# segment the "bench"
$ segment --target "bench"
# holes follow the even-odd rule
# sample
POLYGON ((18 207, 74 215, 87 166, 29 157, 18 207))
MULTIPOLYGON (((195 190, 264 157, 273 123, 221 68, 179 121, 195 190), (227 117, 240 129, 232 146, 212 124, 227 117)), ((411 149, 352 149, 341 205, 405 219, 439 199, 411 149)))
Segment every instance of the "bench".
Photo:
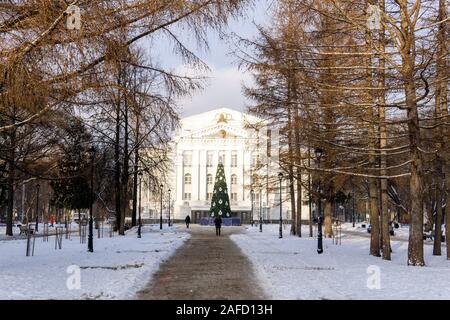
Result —
POLYGON ((18 235, 26 234, 24 235, 28 235, 29 231, 32 235, 34 231, 34 229, 30 229, 26 226, 19 225, 18 228, 19 226, 20 234, 18 235))

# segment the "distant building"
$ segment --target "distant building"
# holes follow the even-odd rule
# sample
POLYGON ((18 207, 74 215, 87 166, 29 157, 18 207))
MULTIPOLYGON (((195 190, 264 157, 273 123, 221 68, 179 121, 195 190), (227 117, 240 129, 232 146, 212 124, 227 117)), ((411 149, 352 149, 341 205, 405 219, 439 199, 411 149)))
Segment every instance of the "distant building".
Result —
MULTIPOLYGON (((279 185, 277 176, 279 171, 278 163, 266 158, 270 144, 266 136, 262 137, 260 133, 268 130, 257 130, 253 128, 263 128, 267 125, 263 120, 250 115, 226 108, 218 109, 183 118, 173 140, 172 161, 173 168, 170 177, 169 185, 165 187, 163 203, 163 216, 165 220, 168 215, 168 197, 167 190, 171 189, 171 217, 181 221, 188 213, 194 223, 210 215, 211 200, 217 167, 220 158, 224 164, 226 178, 233 215, 241 217, 242 221, 247 222, 251 221, 253 207, 253 216, 254 220, 259 220, 260 202, 262 206, 263 220, 275 220, 279 218, 279 185), (262 185, 262 200, 259 199, 259 185, 262 185), (250 193, 254 188, 253 206, 250 193)), ((143 198, 144 214, 151 218, 159 218, 160 204, 158 195, 152 197, 150 189, 142 193, 147 195, 143 198)), ((284 183, 283 199, 283 219, 290 219, 290 201, 287 201, 286 183, 284 183)), ((307 200, 302 209, 302 219, 307 220, 309 216, 307 200)))

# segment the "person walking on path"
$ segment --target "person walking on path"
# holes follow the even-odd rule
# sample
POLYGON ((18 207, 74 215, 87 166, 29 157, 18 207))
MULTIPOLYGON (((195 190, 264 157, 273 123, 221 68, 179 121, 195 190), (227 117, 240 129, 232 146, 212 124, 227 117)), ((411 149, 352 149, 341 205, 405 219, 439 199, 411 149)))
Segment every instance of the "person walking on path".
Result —
POLYGON ((186 227, 187 228, 189 228, 189 225, 191 220, 189 215, 187 215, 185 219, 186 227))
POLYGON ((220 216, 217 216, 214 221, 215 222, 216 232, 216 236, 220 236, 221 234, 221 228, 222 220, 220 216))
POLYGON ((50 227, 54 227, 55 218, 53 214, 51 214, 50 217, 50 227))

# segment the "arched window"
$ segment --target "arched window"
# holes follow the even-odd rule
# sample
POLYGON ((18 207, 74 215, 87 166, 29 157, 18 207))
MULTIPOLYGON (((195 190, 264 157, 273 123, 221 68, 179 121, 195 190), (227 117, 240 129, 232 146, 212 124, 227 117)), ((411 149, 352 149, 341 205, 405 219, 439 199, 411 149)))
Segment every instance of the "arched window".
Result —
POLYGON ((231 177, 231 183, 232 185, 236 185, 237 183, 237 175, 233 174, 231 177))
POLYGON ((213 178, 212 174, 208 174, 207 177, 207 184, 209 185, 213 185, 213 178))
POLYGON ((185 186, 186 185, 191 185, 192 183, 192 178, 191 174, 185 174, 184 179, 185 186))

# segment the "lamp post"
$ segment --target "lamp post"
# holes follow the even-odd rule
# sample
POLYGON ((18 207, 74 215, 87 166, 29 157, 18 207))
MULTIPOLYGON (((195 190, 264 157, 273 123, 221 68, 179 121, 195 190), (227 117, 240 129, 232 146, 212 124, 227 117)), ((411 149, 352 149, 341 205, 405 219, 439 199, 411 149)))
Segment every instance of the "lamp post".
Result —
POLYGON ((259 185, 259 198, 260 202, 259 209, 260 213, 259 211, 260 217, 260 232, 262 232, 262 225, 263 221, 262 216, 262 185, 259 185))
MULTIPOLYGON (((322 214, 321 197, 322 193, 321 188, 321 180, 319 177, 318 196, 318 247, 317 251, 319 255, 323 253, 322 227, 322 223, 323 221, 322 214)), ((320 148, 316 148, 315 151, 316 158, 317 160, 319 170, 320 168, 320 161, 323 154, 323 150, 320 148)))
POLYGON ((283 238, 282 229, 282 183, 283 175, 281 172, 278 174, 280 185, 280 214, 279 221, 280 219, 279 232, 279 237, 280 239, 283 238))
POLYGON ((36 186, 36 210, 35 227, 35 231, 38 232, 39 214, 39 196, 40 190, 40 186, 39 182, 36 186))
POLYGON ((163 204, 163 184, 161 184, 160 187, 161 192, 160 199, 160 229, 161 231, 163 227, 162 224, 162 220, 163 204))
POLYGON ((88 252, 93 252, 93 214, 94 192, 94 166, 95 154, 96 150, 95 147, 91 147, 88 151, 90 153, 91 157, 91 177, 90 185, 91 189, 90 202, 89 223, 88 248, 88 252))
POLYGON ((254 191, 255 190, 251 189, 251 224, 252 228, 254 224, 254 191))
POLYGON ((353 203, 351 204, 353 204, 352 208, 353 206, 352 211, 352 225, 354 229, 355 227, 355 222, 356 218, 355 209, 355 193, 353 189, 353 203))
POLYGON ((170 228, 171 224, 170 212, 171 210, 171 189, 169 189, 168 192, 168 225, 170 228))
POLYGON ((141 201, 141 197, 142 193, 141 192, 142 180, 142 176, 143 176, 142 172, 140 172, 138 173, 139 177, 139 199, 138 216, 138 238, 141 238, 141 230, 142 226, 141 213, 141 206, 142 208, 141 201))

